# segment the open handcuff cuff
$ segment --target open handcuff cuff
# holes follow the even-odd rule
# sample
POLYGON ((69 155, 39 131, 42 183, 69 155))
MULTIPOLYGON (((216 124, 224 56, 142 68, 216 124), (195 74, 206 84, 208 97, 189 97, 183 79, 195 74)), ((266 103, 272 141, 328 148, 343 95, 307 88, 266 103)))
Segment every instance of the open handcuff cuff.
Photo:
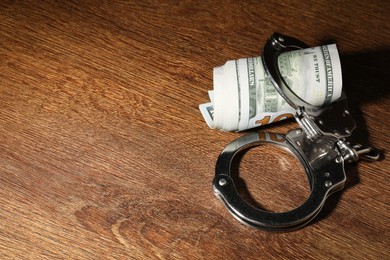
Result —
POLYGON ((356 126, 347 106, 346 98, 344 94, 339 100, 324 107, 315 107, 298 97, 289 87, 283 79, 277 65, 277 56, 284 52, 308 47, 304 43, 294 38, 275 33, 265 44, 262 57, 263 65, 267 74, 275 88, 288 104, 296 110, 295 118, 301 128, 289 131, 286 135, 254 132, 240 137, 232 142, 221 152, 216 163, 216 173, 213 183, 214 192, 223 202, 232 215, 245 224, 262 229, 274 231, 291 231, 307 225, 320 211, 328 197, 333 193, 343 188, 346 180, 344 162, 354 162, 361 158, 371 161, 379 160, 379 153, 373 148, 364 148, 360 145, 352 146, 346 141, 356 126), (245 150, 263 144, 274 144, 288 150, 294 154, 303 166, 308 177, 311 192, 306 201, 298 207, 288 212, 272 212, 253 207, 241 198, 236 188, 232 174, 232 163, 236 155, 245 150))

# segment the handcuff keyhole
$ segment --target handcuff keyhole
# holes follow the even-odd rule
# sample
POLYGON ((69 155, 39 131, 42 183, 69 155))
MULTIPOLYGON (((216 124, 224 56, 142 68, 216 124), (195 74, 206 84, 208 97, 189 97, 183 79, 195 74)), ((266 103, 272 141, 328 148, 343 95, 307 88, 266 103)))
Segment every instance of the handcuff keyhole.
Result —
POLYGON ((267 144, 262 145, 251 148, 241 152, 235 159, 232 166, 232 178, 234 179, 235 185, 241 197, 248 203, 254 207, 272 212, 286 212, 298 207, 306 201, 310 194, 310 188, 307 176, 303 167, 297 158, 291 153, 278 146, 267 144))

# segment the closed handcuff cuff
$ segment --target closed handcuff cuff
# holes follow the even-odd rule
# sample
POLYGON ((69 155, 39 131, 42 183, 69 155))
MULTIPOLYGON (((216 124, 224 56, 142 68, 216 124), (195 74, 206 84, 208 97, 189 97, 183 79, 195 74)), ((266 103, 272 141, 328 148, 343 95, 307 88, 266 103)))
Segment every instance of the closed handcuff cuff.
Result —
POLYGON ((214 192, 224 203, 229 212, 241 222, 250 226, 271 231, 291 231, 307 225, 320 211, 328 197, 333 193, 343 188, 346 180, 344 162, 354 162, 361 158, 372 161, 379 159, 379 153, 373 148, 364 148, 360 145, 352 146, 345 139, 350 136, 356 125, 347 107, 346 98, 344 94, 339 100, 325 107, 317 107, 305 102, 292 91, 283 79, 277 65, 277 57, 283 52, 299 49, 308 48, 304 43, 294 38, 275 33, 265 44, 262 57, 262 62, 266 72, 277 91, 296 112, 294 116, 300 128, 289 131, 286 135, 253 132, 238 138, 226 146, 219 156, 216 163, 216 173, 213 183, 214 192), (232 175, 232 163, 237 154, 252 147, 266 144, 276 145, 288 150, 300 161, 308 177, 310 188, 310 195, 304 203, 291 211, 283 212, 270 212, 251 206, 238 193, 232 175))

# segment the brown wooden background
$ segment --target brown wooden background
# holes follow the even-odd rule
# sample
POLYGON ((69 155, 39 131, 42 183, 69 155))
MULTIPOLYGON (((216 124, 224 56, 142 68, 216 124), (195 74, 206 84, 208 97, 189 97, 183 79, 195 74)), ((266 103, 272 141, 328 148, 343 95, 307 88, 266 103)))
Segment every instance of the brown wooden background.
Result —
MULTIPOLYGON (((22 1, 2 0, 0 7, 0 259, 13 258, 143 259, 227 259, 311 258, 316 259, 389 259, 389 157, 389 94, 390 2, 381 0, 359 1, 153 1, 53 1, 22 1), (208 100, 207 90, 212 89, 212 69, 231 59, 259 55, 266 39, 275 31, 296 37, 313 46, 323 43, 337 42, 342 58, 345 89, 349 97, 352 114, 359 125, 352 139, 370 144, 384 151, 384 160, 374 163, 362 162, 347 167, 347 188, 330 198, 323 211, 312 224, 298 231, 287 233, 271 233, 244 226, 234 219, 214 196, 211 185, 216 158, 224 146, 243 133, 225 133, 207 128, 197 106, 208 100)), ((257 148, 244 154, 240 166, 242 182, 257 203, 270 210, 287 210, 302 203, 309 192, 304 174, 292 157, 282 157, 282 151, 257 148)), ((283 133, 298 126, 293 120, 262 128, 270 131, 283 133)))

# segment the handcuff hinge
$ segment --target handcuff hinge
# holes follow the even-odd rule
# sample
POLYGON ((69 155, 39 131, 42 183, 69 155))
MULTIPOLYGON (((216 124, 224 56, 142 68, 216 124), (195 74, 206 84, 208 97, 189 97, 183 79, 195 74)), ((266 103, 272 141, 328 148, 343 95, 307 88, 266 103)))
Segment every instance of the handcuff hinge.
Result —
POLYGON ((346 162, 355 162, 361 159, 368 161, 378 161, 380 158, 380 152, 376 149, 372 147, 363 147, 365 146, 359 144, 351 146, 349 142, 347 142, 343 139, 337 142, 337 145, 341 153, 341 155, 346 162))
POLYGON ((358 160, 359 159, 359 155, 357 153, 350 145, 350 144, 343 139, 339 140, 338 140, 336 144, 339 149, 344 160, 344 161, 349 162, 354 162, 358 160))

